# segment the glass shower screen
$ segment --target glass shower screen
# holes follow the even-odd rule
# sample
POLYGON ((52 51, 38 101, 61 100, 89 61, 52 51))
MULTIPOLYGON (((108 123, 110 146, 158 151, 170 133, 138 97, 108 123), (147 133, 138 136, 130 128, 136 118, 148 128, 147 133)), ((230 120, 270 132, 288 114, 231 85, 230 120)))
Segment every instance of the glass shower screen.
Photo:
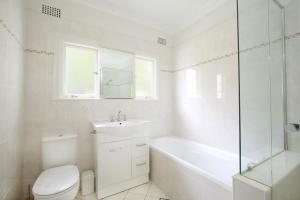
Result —
POLYGON ((284 97, 283 93, 284 89, 283 79, 284 59, 284 51, 282 39, 283 33, 283 21, 281 8, 271 0, 255 0, 251 1, 245 0, 238 0, 239 28, 239 63, 240 85, 240 106, 241 152, 241 173, 250 178, 267 185, 272 185, 272 172, 271 165, 267 165, 257 171, 257 167, 270 159, 284 150, 284 109, 284 97), (260 176, 263 172, 264 176, 260 176))

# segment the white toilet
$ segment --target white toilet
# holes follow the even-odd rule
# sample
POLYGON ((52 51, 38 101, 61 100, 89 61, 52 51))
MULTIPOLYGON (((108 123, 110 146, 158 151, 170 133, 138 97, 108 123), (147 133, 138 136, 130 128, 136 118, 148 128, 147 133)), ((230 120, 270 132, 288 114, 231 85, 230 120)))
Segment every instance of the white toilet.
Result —
POLYGON ((36 200, 74 200, 78 192, 79 188, 79 171, 76 165, 76 158, 77 140, 76 135, 60 135, 53 137, 46 137, 42 139, 42 153, 43 171, 35 182, 33 188, 33 194, 36 200))

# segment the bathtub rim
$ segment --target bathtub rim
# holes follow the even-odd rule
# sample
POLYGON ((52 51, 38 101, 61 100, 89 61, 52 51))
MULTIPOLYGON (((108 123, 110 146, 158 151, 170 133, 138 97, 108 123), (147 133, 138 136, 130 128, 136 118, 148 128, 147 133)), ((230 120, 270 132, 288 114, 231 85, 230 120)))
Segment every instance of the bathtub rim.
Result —
MULTIPOLYGON (((187 167, 193 171, 204 176, 206 178, 211 181, 230 192, 233 192, 233 187, 232 183, 231 186, 221 181, 215 176, 192 164, 166 151, 161 148, 158 147, 154 144, 153 143, 154 140, 165 138, 173 138, 187 141, 198 144, 199 145, 219 151, 221 151, 226 154, 233 156, 235 156, 235 155, 229 152, 226 152, 216 148, 200 143, 178 136, 162 136, 164 137, 159 137, 153 138, 149 141, 149 145, 151 149, 153 149, 162 153, 171 159, 184 165, 184 167, 187 167)), ((232 178, 233 181, 233 176, 237 174, 233 174, 231 178, 232 178)))

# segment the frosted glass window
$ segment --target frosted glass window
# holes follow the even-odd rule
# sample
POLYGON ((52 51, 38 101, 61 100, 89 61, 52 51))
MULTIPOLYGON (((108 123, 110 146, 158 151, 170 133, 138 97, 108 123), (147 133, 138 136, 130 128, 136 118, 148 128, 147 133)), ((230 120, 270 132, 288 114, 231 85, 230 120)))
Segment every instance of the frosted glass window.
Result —
POLYGON ((138 57, 136 57, 135 64, 135 94, 136 98, 155 98, 156 96, 156 89, 155 78, 156 80, 155 73, 156 68, 155 64, 155 60, 146 58, 138 57))
POLYGON ((98 65, 98 49, 94 48, 79 46, 71 44, 65 44, 65 65, 64 88, 64 96, 72 98, 97 98, 99 93, 99 86, 98 78, 99 80, 98 65))

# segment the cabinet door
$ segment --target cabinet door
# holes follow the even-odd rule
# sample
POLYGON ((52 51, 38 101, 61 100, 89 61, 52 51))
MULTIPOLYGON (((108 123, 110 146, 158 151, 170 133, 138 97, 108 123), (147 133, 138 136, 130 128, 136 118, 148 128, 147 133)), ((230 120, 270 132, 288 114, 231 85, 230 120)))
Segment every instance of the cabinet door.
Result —
POLYGON ((98 160, 97 160, 99 168, 98 169, 99 180, 99 184, 101 188, 114 184, 122 182, 130 179, 132 175, 131 168, 132 161, 131 156, 131 142, 126 141, 124 142, 117 142, 105 144, 97 144, 100 145, 98 156, 98 160))

